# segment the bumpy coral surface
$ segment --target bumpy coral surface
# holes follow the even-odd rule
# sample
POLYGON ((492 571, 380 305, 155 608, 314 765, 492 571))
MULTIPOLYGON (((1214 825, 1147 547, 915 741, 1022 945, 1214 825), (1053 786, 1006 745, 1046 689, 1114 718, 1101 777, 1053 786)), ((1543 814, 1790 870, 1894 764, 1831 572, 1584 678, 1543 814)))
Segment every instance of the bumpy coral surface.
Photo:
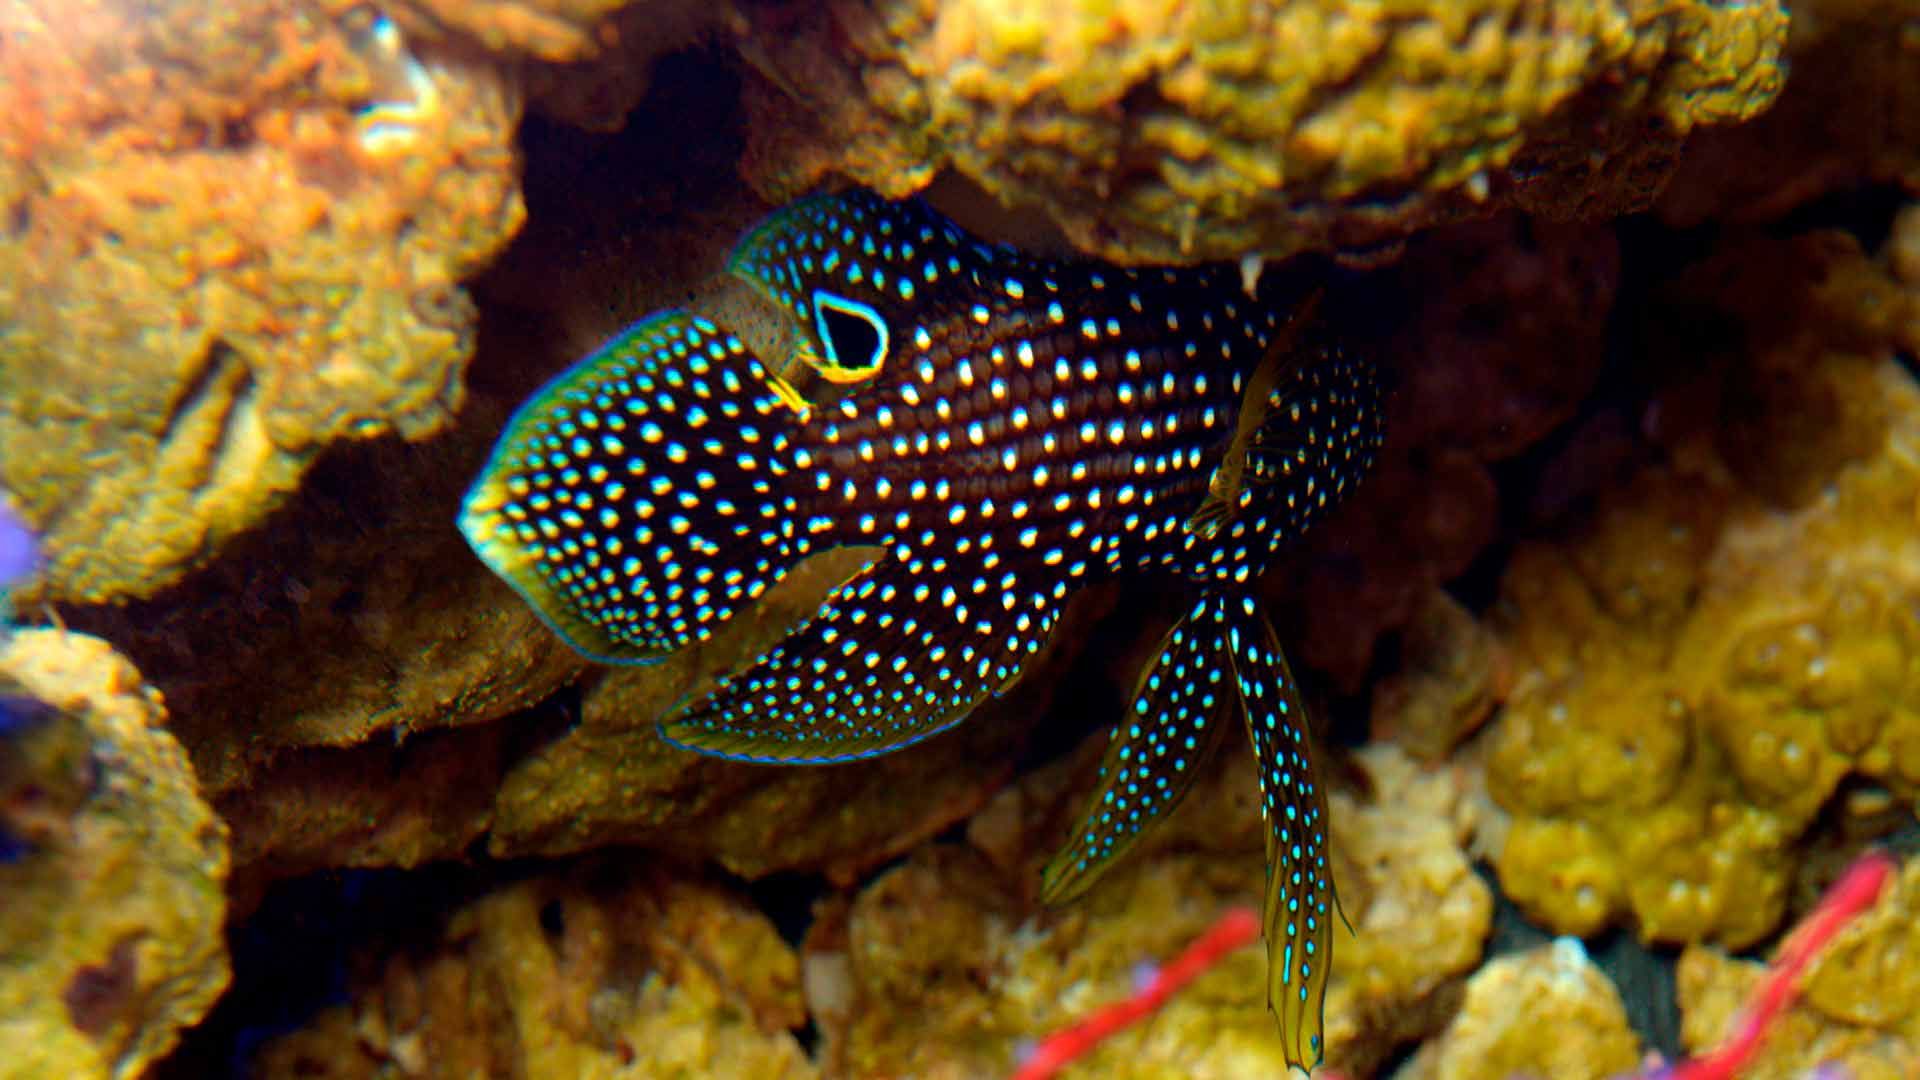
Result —
POLYGON ((1006 202, 1040 205, 1080 248, 1119 260, 1162 262, 1378 244, 1419 227, 1504 205, 1565 212, 1617 212, 1651 197, 1682 137, 1695 126, 1740 120, 1765 108, 1779 88, 1787 18, 1780 4, 1566 0, 1360 5, 1319 0, 1053 5, 986 0, 842 2, 757 9, 745 53, 769 77, 758 98, 749 169, 763 189, 783 198, 839 175, 899 196, 921 189, 943 168, 954 168, 1006 202))
POLYGON ((658 1077, 742 1077, 807 1080, 818 1075, 789 1029, 802 1023, 797 958, 766 919, 727 890, 654 868, 629 872, 588 864, 568 873, 506 886, 455 911, 436 942, 410 942, 405 954, 363 962, 348 1004, 324 1011, 305 1028, 268 1044, 252 1064, 257 1077, 351 1078, 442 1076, 576 1077, 591 1080, 658 1077))
POLYGON ((1845 779, 1862 778, 1907 803, 1920 787, 1920 623, 1920 528, 1920 390, 1891 355, 1916 335, 1916 297, 1843 236, 1811 233, 1792 240, 1737 239, 1670 289, 1651 336, 1672 332, 1670 386, 1646 415, 1666 457, 1602 500, 1588 521, 1562 542, 1526 544, 1516 552, 1503 586, 1499 620, 1516 661, 1516 688, 1493 733, 1488 778, 1492 793, 1516 815, 1497 864, 1503 887, 1531 915, 1560 932, 1588 934, 1625 915, 1647 940, 1750 945, 1776 928, 1787 901, 1800 838, 1845 779))
POLYGON ((1640 1058, 1638 1039, 1630 1028, 1619 992, 1574 939, 1563 938, 1553 944, 1491 961, 1469 978, 1462 1008, 1439 1037, 1425 1045, 1401 1075, 1402 1080, 1507 1080, 1516 1076, 1551 1077, 1560 1080, 1598 1080, 1630 1071, 1640 1058))
POLYGON ((0 9, 0 247, 0 382, 0 479, 47 540, 46 594, 87 600, 146 595, 204 561, 283 500, 329 442, 392 433, 416 439, 443 427, 461 403, 461 374, 473 346, 474 309, 460 283, 499 250, 521 221, 512 138, 519 115, 518 97, 500 72, 448 55, 416 54, 394 25, 364 6, 327 22, 294 0, 249 0, 210 12, 200 3, 141 5, 15 1, 0 9))
MULTIPOLYGON (((1035 1039, 1128 992, 1138 963, 1170 957, 1208 925, 1224 905, 1257 898, 1261 829, 1247 755, 1233 755, 1161 829, 1074 904, 1059 910, 1035 909, 1030 899, 1051 839, 1070 824, 1080 796, 1070 782, 1087 778, 1105 739, 1096 736, 1074 757, 1043 770, 996 799, 970 826, 971 845, 926 848, 814 925, 804 955, 809 1006, 823 1033, 823 1065, 834 1075, 952 1077, 1004 1074, 1022 1040, 1035 1039)), ((1357 936, 1339 936, 1327 1006, 1328 1063, 1356 1076, 1377 1067, 1398 1040, 1412 1040, 1443 1023, 1447 992, 1477 960, 1490 920, 1491 898, 1457 846, 1467 828, 1454 782, 1447 774, 1426 774, 1389 747, 1368 750, 1364 763, 1382 797, 1365 804, 1336 791, 1330 804, 1342 903, 1357 936)), ((1086 1062, 1092 1074, 1120 1077, 1227 1077, 1278 1074, 1286 1069, 1282 1049, 1265 1004, 1262 951, 1251 947, 1235 954, 1181 993, 1150 1022, 1105 1042, 1086 1062)))
POLYGON ((224 934, 227 853, 225 828, 198 792, 186 756, 163 727, 166 710, 132 665, 97 638, 48 630, 24 630, 0 641, 0 695, 13 699, 0 704, 0 847, 0 942, 0 1077, 135 1077, 176 1043, 181 1029, 198 1021, 225 987, 229 974, 224 934))

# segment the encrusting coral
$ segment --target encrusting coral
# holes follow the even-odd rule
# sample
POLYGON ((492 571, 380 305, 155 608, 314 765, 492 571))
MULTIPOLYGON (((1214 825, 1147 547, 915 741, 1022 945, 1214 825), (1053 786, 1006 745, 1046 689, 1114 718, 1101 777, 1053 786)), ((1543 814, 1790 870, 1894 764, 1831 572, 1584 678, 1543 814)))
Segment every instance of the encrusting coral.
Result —
POLYGON ((898 197, 918 191, 949 167, 1008 203, 1038 205, 1080 249, 1118 262, 1178 262, 1382 244, 1420 227, 1513 205, 1538 213, 1606 216, 1646 204, 1694 127, 1740 121, 1764 109, 1781 86, 1787 18, 1781 4, 1588 0, 1377 5, 1270 0, 1210 4, 1042 5, 976 0, 755 6, 742 52, 767 78, 755 89, 747 172, 777 202, 840 176, 898 197))
POLYGON ((1662 218, 1677 225, 1693 225, 1709 220, 1770 221, 1829 192, 1856 190, 1863 184, 1897 185, 1910 192, 1920 190, 1920 37, 1914 30, 1912 5, 1906 0, 1795 0, 1785 59, 1792 73, 1775 106, 1746 124, 1703 131, 1690 141, 1656 207, 1662 218))
POLYGON ((24 629, 0 639, 0 1046, 0 1078, 116 1078, 137 1076, 175 1045, 182 1029, 197 1022, 226 987, 229 975, 225 938, 227 852, 225 827, 200 796, 185 754, 164 728, 165 709, 131 664, 100 639, 52 630, 24 629))
POLYGON ((126 4, 19 1, 5 9, 0 71, 0 277, 0 480, 45 539, 44 597, 93 601, 150 594, 201 563, 283 501, 330 442, 393 433, 416 440, 445 426, 461 403, 463 370, 474 343, 475 309, 460 283, 499 251, 522 220, 513 138, 521 107, 503 73, 454 55, 417 55, 393 24, 367 7, 329 23, 294 0, 254 0, 222 6, 214 18, 201 3, 126 4))
POLYGON ((254 1077, 342 1079, 402 1076, 527 1076, 610 1080, 617 1077, 751 1077, 772 1080, 810 1080, 819 1074, 790 1030, 803 1023, 797 957, 764 916, 724 888, 658 868, 622 872, 605 863, 588 863, 562 873, 501 887, 460 907, 449 916, 437 940, 409 942, 404 954, 361 956, 349 1003, 326 1009, 303 1028, 269 1042, 251 1062, 254 1077))
POLYGON ((1920 691, 1913 657, 1920 654, 1920 528, 1920 390, 1892 353, 1915 346, 1917 293, 1843 235, 1813 232, 1788 239, 1737 237, 1666 289, 1649 335, 1670 366, 1646 423, 1665 456, 1601 499, 1587 522, 1561 541, 1522 544, 1507 570, 1495 622, 1515 661, 1515 690, 1491 733, 1488 786, 1516 817, 1496 862, 1503 888, 1529 915, 1559 932, 1589 934, 1624 916, 1646 940, 1746 947, 1774 931, 1785 911, 1801 838, 1844 779, 1859 778, 1910 804, 1920 783, 1920 691))

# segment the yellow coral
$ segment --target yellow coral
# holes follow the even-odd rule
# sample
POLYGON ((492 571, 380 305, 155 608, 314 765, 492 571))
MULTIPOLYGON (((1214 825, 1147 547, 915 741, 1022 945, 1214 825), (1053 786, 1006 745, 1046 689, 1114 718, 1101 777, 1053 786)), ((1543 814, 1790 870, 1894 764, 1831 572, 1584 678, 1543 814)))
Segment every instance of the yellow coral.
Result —
POLYGON ((1742 120, 1765 107, 1779 89, 1787 16, 1778 4, 1651 3, 1644 0, 1415 0, 1361 5, 1324 0, 1039 4, 1002 0, 892 0, 872 6, 825 5, 796 33, 788 15, 750 36, 747 53, 779 89, 760 88, 749 173, 779 202, 835 172, 894 195, 909 194, 949 165, 1007 202, 1040 204, 1081 248, 1118 261, 1183 261, 1376 242, 1500 202, 1590 212, 1597 193, 1612 205, 1643 204, 1655 179, 1635 166, 1670 151, 1694 125, 1742 120))
MULTIPOLYGON (((1920 860, 1910 858, 1874 906, 1847 924, 1814 960, 1801 981, 1801 999, 1776 1022, 1740 1075, 1751 1080, 1798 1080, 1820 1067, 1831 1067, 1856 1080, 1905 1080, 1920 1071, 1920 1015, 1912 1005, 1920 996, 1920 975, 1910 959, 1920 947, 1920 860)), ((1761 964, 1730 958, 1712 948, 1695 946, 1683 952, 1676 977, 1684 1040, 1690 1050, 1699 1054, 1727 1039, 1742 1021, 1741 1011, 1766 970, 1761 964)))
MULTIPOLYGON (((1648 939, 1747 946, 1775 929, 1787 901, 1800 837, 1847 776, 1865 777, 1907 802, 1920 790, 1915 748, 1920 745, 1920 529, 1920 389, 1890 356, 1920 306, 1847 241, 1817 235, 1792 241, 1738 241, 1677 288, 1674 318, 1698 319, 1703 302, 1733 316, 1738 347, 1721 365, 1717 421, 1675 433, 1672 456, 1608 498, 1580 533, 1562 544, 1529 544, 1516 554, 1503 586, 1500 623, 1519 670, 1515 691, 1492 734, 1488 787, 1516 816, 1497 867, 1507 891, 1532 915, 1558 931, 1586 934, 1625 914, 1648 939)), ((1699 397, 1699 382, 1670 404, 1699 397)))

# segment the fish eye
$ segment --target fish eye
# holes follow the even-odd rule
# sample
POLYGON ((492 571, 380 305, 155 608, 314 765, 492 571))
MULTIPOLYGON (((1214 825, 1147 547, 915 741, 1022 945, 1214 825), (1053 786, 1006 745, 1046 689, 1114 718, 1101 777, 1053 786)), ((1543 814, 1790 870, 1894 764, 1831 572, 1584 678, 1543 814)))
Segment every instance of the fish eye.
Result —
POLYGON ((870 306, 821 290, 815 290, 812 298, 818 337, 825 354, 818 366, 822 377, 837 383, 857 382, 872 377, 880 370, 888 350, 889 336, 887 325, 878 312, 870 306))

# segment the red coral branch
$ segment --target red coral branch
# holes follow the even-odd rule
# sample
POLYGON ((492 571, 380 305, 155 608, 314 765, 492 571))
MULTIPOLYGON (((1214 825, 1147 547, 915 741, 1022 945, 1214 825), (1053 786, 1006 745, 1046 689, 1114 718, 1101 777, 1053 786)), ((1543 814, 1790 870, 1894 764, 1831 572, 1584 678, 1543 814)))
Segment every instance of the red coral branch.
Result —
POLYGON ((1812 960, 1850 920, 1875 902, 1896 868, 1893 858, 1878 850, 1860 856, 1828 891, 1812 913, 1785 939, 1771 968, 1735 1020, 1733 1034, 1707 1056, 1641 1075, 1647 1080, 1733 1080, 1750 1061, 1769 1028, 1798 995, 1797 982, 1812 960))
MULTIPOLYGON (((1772 967, 1736 1019, 1733 1035, 1707 1056, 1636 1074, 1631 1080, 1733 1080, 1752 1058, 1766 1033, 1798 995, 1797 983, 1811 962, 1847 923, 1876 901, 1897 867, 1885 852, 1871 851, 1857 859, 1824 896, 1811 914, 1784 939, 1772 967)), ((1170 963, 1146 975, 1132 996, 1102 1008, 1079 1023, 1049 1035, 1024 1058, 1011 1080, 1047 1080, 1111 1036, 1154 1012, 1174 994, 1233 951, 1257 939, 1260 929, 1258 916, 1247 907, 1232 908, 1170 963)), ((1322 1080, 1337 1080, 1329 1072, 1322 1080)))
POLYGON ((1114 1034, 1155 1012, 1175 993, 1237 949, 1259 938, 1261 921, 1255 912, 1243 906, 1228 909, 1213 925, 1169 963, 1145 975, 1131 996, 1102 1008, 1076 1024, 1047 1036, 1023 1061, 1011 1080, 1046 1080, 1114 1034))

